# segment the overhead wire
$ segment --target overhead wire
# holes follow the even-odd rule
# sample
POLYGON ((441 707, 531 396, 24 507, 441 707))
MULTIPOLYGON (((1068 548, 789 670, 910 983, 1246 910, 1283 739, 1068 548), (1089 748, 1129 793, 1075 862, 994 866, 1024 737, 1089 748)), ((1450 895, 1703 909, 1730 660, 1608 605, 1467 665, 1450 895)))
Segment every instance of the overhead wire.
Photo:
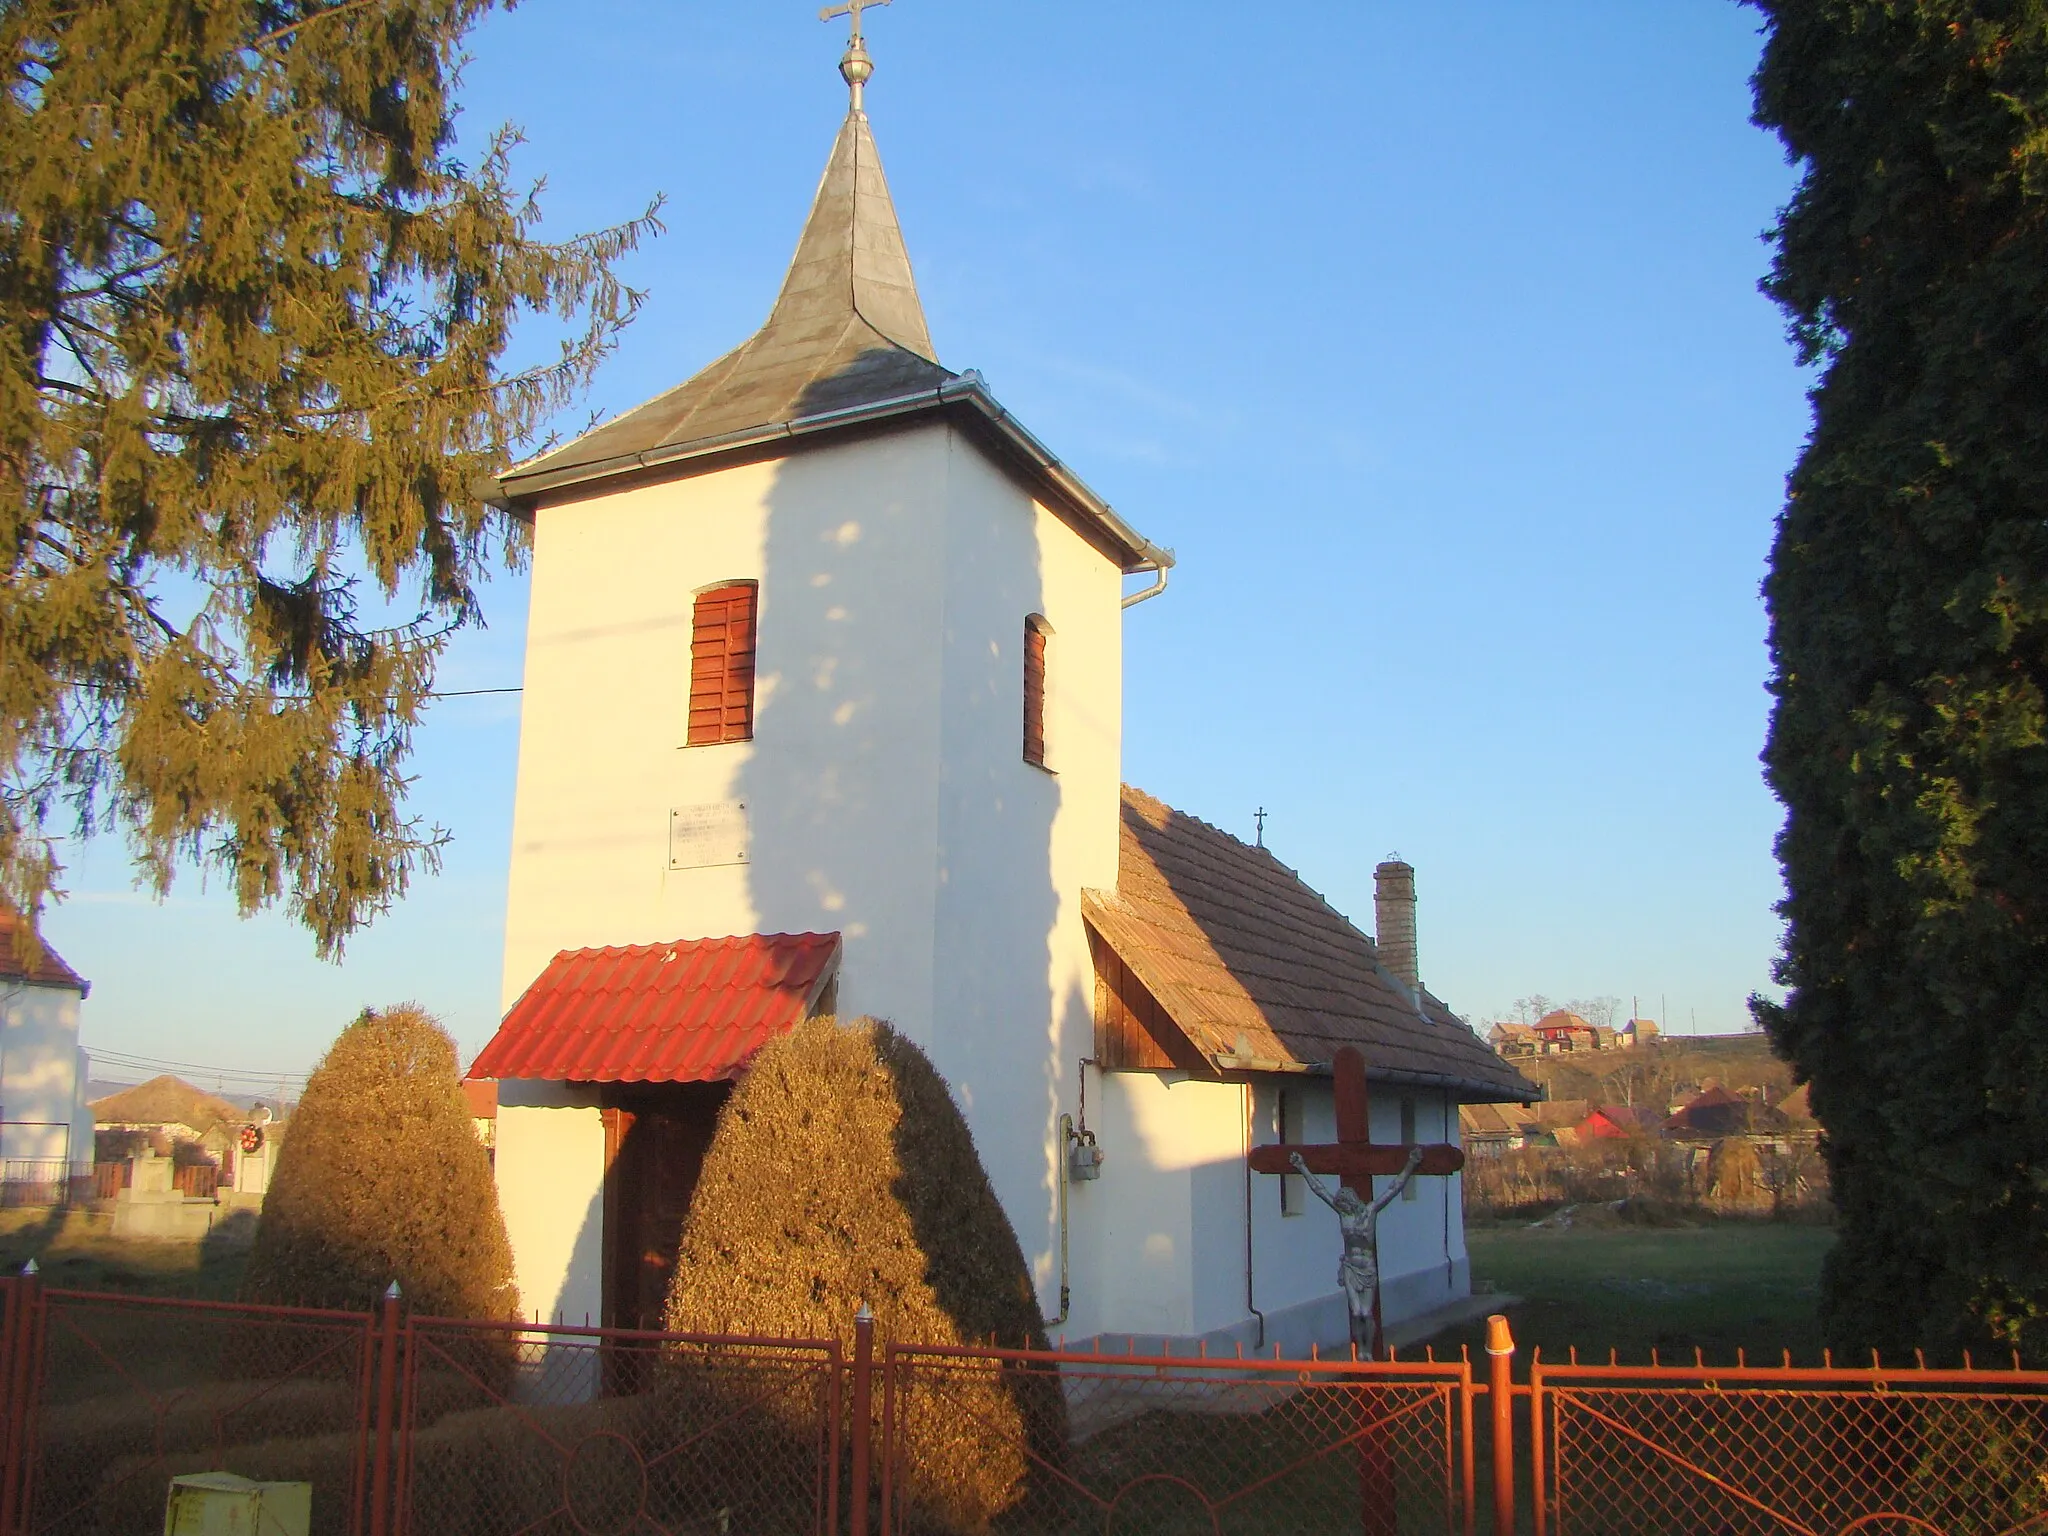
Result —
POLYGON ((180 1061, 106 1049, 87 1047, 94 1071, 104 1068, 186 1076, 212 1082, 222 1088, 231 1081, 238 1087, 251 1086, 265 1088, 303 1087, 309 1076, 308 1072, 272 1072, 236 1067, 180 1061))

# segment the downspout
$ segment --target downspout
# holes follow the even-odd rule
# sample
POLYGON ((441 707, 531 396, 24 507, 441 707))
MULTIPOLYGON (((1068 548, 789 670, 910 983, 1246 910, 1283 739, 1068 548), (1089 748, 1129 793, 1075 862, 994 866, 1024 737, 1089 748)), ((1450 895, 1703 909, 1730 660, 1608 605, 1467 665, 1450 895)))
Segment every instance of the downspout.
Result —
POLYGON ((1266 1316, 1255 1305, 1254 1278, 1253 1218, 1254 1214, 1253 1173, 1249 1160, 1253 1133, 1253 1085, 1249 1078, 1242 1083, 1244 1108, 1244 1261, 1245 1305, 1258 1324, 1254 1350, 1263 1350, 1266 1340, 1266 1316))
MULTIPOLYGON (((1452 1177, 1442 1178, 1443 1245, 1446 1269, 1447 1294, 1455 1290, 1455 1268, 1451 1253, 1450 1239, 1452 1222, 1451 1205, 1452 1177)), ((1450 1142, 1453 1118, 1456 1107, 1447 1091, 1440 1100, 1440 1142, 1450 1142)))
POLYGON ((1170 564, 1152 557, 1137 566, 1128 574, 1136 574, 1149 571, 1157 575, 1153 585, 1122 597, 1121 606, 1125 611, 1139 603, 1162 594, 1167 587, 1170 564))
POLYGON ((1076 1150, 1085 1145, 1092 1147, 1095 1140, 1086 1125, 1086 1078, 1089 1065, 1099 1065, 1094 1058, 1083 1057, 1078 1062, 1079 1113, 1080 1121, 1078 1131, 1073 1116, 1061 1114, 1058 1124, 1057 1218, 1059 1238, 1059 1312, 1055 1317, 1045 1320, 1044 1327, 1051 1328, 1064 1324, 1069 1318, 1071 1306, 1069 1266, 1069 1204, 1071 1169, 1076 1150))
POLYGON ((1056 1200, 1059 1254, 1059 1313, 1054 1317, 1045 1319, 1044 1326, 1049 1329, 1063 1325, 1069 1317, 1070 1309, 1068 1218, 1069 1179, 1068 1170, 1070 1146, 1076 1138, 1072 1116, 1063 1113, 1059 1119, 1056 1188, 1056 1200))

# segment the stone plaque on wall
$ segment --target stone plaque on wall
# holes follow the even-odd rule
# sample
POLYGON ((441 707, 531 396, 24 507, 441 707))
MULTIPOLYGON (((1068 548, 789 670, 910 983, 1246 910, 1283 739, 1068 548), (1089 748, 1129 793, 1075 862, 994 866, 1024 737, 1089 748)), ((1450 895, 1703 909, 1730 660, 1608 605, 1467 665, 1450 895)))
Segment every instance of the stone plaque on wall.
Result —
POLYGON ((749 861, 749 838, 746 802, 734 801, 679 807, 671 810, 669 867, 674 870, 744 864, 749 861))

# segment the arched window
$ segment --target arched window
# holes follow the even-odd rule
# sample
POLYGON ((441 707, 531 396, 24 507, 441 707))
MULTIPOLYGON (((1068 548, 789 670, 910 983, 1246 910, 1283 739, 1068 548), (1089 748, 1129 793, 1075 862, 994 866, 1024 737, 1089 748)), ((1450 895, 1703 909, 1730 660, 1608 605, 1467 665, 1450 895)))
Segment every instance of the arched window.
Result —
POLYGON ((1023 759, 1039 767, 1047 766, 1045 717, 1048 641, 1052 628, 1041 613, 1026 617, 1024 628, 1023 727, 1023 759))
POLYGON ((758 583, 739 580, 700 591, 694 603, 687 744, 691 746, 750 740, 752 736, 758 583))

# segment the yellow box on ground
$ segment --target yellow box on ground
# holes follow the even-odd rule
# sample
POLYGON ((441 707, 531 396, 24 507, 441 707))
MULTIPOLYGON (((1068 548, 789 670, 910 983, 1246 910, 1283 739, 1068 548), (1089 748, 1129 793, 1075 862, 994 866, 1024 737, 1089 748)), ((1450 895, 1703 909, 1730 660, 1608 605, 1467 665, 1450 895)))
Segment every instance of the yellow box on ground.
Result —
POLYGON ((225 1472, 182 1475, 171 1480, 164 1527, 165 1536, 309 1536, 312 1484, 300 1482, 258 1482, 225 1472))

